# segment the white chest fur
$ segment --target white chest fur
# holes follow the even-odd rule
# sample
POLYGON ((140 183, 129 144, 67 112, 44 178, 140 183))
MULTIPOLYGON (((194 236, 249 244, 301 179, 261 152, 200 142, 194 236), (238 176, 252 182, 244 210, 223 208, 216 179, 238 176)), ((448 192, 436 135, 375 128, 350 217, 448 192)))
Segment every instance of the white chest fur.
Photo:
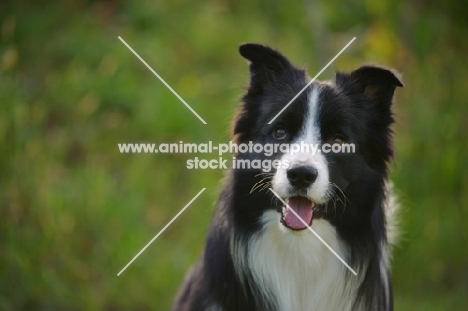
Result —
MULTIPOLYGON (((248 265, 257 283, 263 291, 264 299, 276 301, 280 311, 343 310, 350 310, 355 296, 355 289, 360 279, 347 272, 347 268, 308 230, 295 232, 285 228, 279 222, 279 213, 272 211, 266 211, 262 218, 264 230, 250 240, 249 249, 248 265)), ((334 228, 328 221, 318 219, 313 222, 312 227, 340 256, 346 260, 346 251, 334 228)))

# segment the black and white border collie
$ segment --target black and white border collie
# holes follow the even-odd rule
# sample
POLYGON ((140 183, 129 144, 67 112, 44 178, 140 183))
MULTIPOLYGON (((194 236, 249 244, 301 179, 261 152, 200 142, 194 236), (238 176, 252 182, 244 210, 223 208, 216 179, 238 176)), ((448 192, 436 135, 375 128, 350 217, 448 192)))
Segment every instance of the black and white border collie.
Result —
POLYGON ((270 310, 293 311, 328 310, 393 310, 392 287, 389 272, 390 247, 393 239, 392 215, 395 207, 391 187, 387 181, 389 164, 393 156, 391 103, 396 86, 403 86, 395 71, 378 66, 366 65, 348 73, 338 72, 334 81, 314 82, 271 124, 267 124, 310 80, 304 70, 295 68, 282 54, 266 46, 255 44, 240 45, 240 53, 250 63, 250 84, 233 125, 233 140, 237 143, 281 143, 336 144, 351 143, 355 145, 355 153, 276 153, 269 157, 262 154, 242 153, 235 155, 240 159, 276 159, 289 161, 288 168, 280 167, 267 174, 258 169, 231 169, 227 174, 207 239, 203 255, 187 276, 176 300, 173 310, 180 311, 197 310, 222 311, 270 310), (357 272, 356 277, 283 205, 267 188, 271 188, 357 272))

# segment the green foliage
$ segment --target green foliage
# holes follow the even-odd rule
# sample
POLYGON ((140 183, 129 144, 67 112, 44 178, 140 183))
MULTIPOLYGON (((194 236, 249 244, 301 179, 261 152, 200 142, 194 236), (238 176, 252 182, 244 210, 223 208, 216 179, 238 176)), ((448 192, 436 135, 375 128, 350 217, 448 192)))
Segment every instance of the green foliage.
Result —
MULTIPOLYGON (((345 3, 293 1, 210 1, 199 3, 180 1, 71 1, 32 3, 7 1, 0 5, 0 184, 0 310, 168 310, 183 276, 202 249, 222 173, 218 170, 187 170, 184 162, 193 155, 120 154, 116 144, 128 142, 226 142, 231 119, 248 78, 247 64, 237 53, 238 44, 249 41, 261 42, 278 48, 300 66, 307 66, 312 76, 355 35, 358 40, 334 63, 333 68, 351 69, 364 62, 380 62, 402 71, 406 87, 397 91, 395 137, 397 153, 392 176, 404 207, 401 216, 402 238, 395 251, 393 270, 397 310, 462 310, 466 308, 468 286, 466 217, 468 172, 463 162, 468 156, 465 133, 468 129, 468 95, 466 57, 467 44, 466 25, 457 3, 386 1, 349 2, 345 3), (209 123, 204 125, 118 40, 120 35, 209 123), (208 188, 120 277, 116 275, 144 245, 203 187, 208 188)), ((321 78, 333 78, 333 69, 328 69, 321 78)))

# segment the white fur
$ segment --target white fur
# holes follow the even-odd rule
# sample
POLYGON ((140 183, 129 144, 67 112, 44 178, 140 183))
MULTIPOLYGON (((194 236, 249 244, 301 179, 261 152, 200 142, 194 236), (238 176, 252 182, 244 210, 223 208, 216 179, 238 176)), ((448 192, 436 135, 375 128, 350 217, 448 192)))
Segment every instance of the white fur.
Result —
POLYGON ((388 246, 387 245, 388 258, 390 261, 392 248, 398 241, 399 237, 398 223, 397 214, 400 209, 400 205, 397 199, 395 192, 394 186, 392 182, 386 182, 385 186, 385 190, 386 200, 384 203, 384 208, 386 223, 388 246))
MULTIPOLYGON (((266 211, 262 218, 263 230, 249 241, 249 249, 248 266, 256 282, 262 290, 263 298, 277 303, 279 311, 304 310, 350 310, 354 301, 356 284, 360 281, 362 276, 354 277, 346 268, 309 230, 293 231, 284 227, 280 222, 280 214, 275 211, 266 211)), ((339 239, 335 229, 327 220, 318 219, 313 221, 312 227, 345 261, 348 255, 344 245, 339 239)))
MULTIPOLYGON (((300 152, 296 153, 288 153, 283 155, 281 161, 288 161, 290 168, 303 165, 308 166, 313 166, 317 169, 318 173, 317 179, 307 191, 307 196, 311 198, 315 203, 324 203, 328 198, 330 189, 329 181, 328 164, 324 155, 318 152, 300 152)), ((292 144, 301 144, 301 143, 317 145, 320 143, 320 130, 318 122, 319 92, 318 87, 314 87, 309 94, 309 103, 307 115, 304 121, 304 125, 298 138, 292 144)), ((272 181, 273 189, 282 197, 287 197, 291 195, 292 188, 287 177, 287 168, 279 167, 272 181)))
POLYGON ((398 238, 398 222, 396 218, 396 214, 399 209, 399 205, 394 191, 393 183, 387 182, 385 186, 385 191, 386 199, 384 203, 384 210, 385 214, 386 224, 387 243, 384 243, 380 246, 382 255, 379 265, 380 265, 380 271, 384 286, 387 298, 386 303, 388 308, 390 301, 390 287, 389 274, 391 257, 393 245, 397 242, 398 238))

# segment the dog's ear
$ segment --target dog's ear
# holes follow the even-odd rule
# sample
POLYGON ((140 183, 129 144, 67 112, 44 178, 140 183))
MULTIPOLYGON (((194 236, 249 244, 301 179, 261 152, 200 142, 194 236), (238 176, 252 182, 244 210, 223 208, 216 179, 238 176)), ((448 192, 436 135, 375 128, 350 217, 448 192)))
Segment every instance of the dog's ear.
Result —
POLYGON ((243 57, 249 61, 250 75, 250 84, 247 92, 242 99, 243 103, 240 107, 234 119, 232 130, 234 140, 239 141, 244 139, 248 139, 257 119, 262 101, 261 99, 264 94, 267 87, 277 83, 284 85, 288 81, 292 81, 301 77, 305 77, 304 71, 294 68, 287 58, 277 51, 267 46, 253 43, 247 43, 239 46, 239 52, 243 57))
POLYGON ((295 69, 288 59, 276 50, 264 45, 252 43, 241 44, 239 48, 239 53, 250 62, 250 87, 260 87, 277 79, 282 74, 287 71, 290 71, 295 69))
POLYGON ((396 71, 384 67, 373 65, 365 65, 349 73, 342 73, 338 72, 336 76, 336 83, 343 92, 348 95, 352 102, 362 109, 366 111, 364 123, 371 128, 370 132, 369 141, 366 145, 366 157, 371 166, 386 170, 386 163, 392 158, 394 153, 393 148, 392 133, 390 126, 394 121, 391 110, 391 106, 395 89, 404 86, 399 75, 396 71))
POLYGON ((246 94, 242 98, 242 103, 234 119, 232 128, 233 138, 236 142, 252 140, 255 125, 261 110, 261 107, 264 102, 264 96, 269 86, 272 92, 281 93, 281 89, 287 89, 292 84, 302 85, 306 80, 305 71, 294 67, 287 58, 277 51, 269 47, 259 44, 251 43, 247 43, 239 46, 239 53, 249 61, 250 73, 250 84, 246 94))
POLYGON ((336 76, 336 81, 345 91, 349 91, 352 93, 358 93, 363 95, 371 102, 378 105, 380 108, 387 109, 389 108, 392 102, 392 98, 396 87, 402 87, 403 85, 400 76, 396 71, 377 65, 365 65, 349 73, 344 73, 338 72, 336 76))

